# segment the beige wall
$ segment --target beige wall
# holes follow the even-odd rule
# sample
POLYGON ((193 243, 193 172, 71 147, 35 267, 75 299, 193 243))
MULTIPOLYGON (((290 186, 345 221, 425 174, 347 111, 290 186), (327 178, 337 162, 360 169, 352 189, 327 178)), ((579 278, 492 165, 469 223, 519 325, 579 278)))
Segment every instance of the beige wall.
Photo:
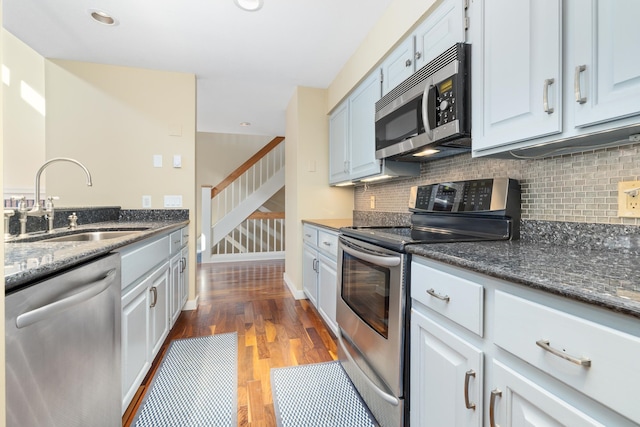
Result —
MULTIPOLYGON (((46 158, 71 157, 86 165, 93 177, 93 187, 86 187, 84 173, 75 165, 68 163, 51 164, 47 169, 47 194, 60 197, 55 206, 120 206, 126 209, 142 208, 141 195, 151 195, 153 209, 163 209, 163 195, 181 195, 183 208, 190 210, 190 234, 195 236, 195 134, 196 84, 194 75, 71 61, 45 60, 45 91, 47 103, 46 128, 46 158), (182 155, 182 168, 172 168, 173 155, 182 155), (153 167, 154 154, 163 155, 163 167, 153 167)), ((195 299, 195 238, 190 244, 190 300, 195 299)))
POLYGON ((393 49, 424 17, 440 4, 442 0, 394 0, 360 46, 344 66, 330 85, 328 89, 328 111, 330 111, 362 80, 366 77, 373 68, 381 63, 385 55, 393 49))
POLYGON ((45 118, 43 108, 45 92, 44 81, 44 58, 4 29, 2 29, 3 65, 8 69, 10 78, 9 85, 5 85, 3 101, 7 116, 2 128, 3 136, 7 143, 4 148, 3 165, 4 189, 5 196, 22 194, 30 198, 34 190, 34 176, 39 167, 45 160, 45 118))
POLYGON ((353 189, 328 187, 328 133, 327 90, 302 87, 298 87, 288 105, 286 115, 286 179, 286 199, 285 203, 286 215, 285 225, 286 235, 285 281, 298 297, 302 296, 300 292, 302 288, 302 219, 325 218, 351 218, 353 209, 353 189))
MULTIPOLYGON (((0 366, 4 369, 0 369, 0 402, 3 402, 0 406, 0 427, 6 426, 6 413, 5 378, 5 338, 3 333, 0 338, 0 366)), ((4 286, 0 295, 0 326, 3 331, 5 328, 5 309, 4 286)), ((3 108, 4 100, 4 85, 0 83, 0 128, 4 129, 4 112, 3 108)), ((0 64, 2 64, 4 59, 4 52, 3 41, 5 36, 4 31, 0 31, 0 64)), ((4 278, 4 244, 0 249, 0 273, 4 278)), ((4 149, 4 139, 1 131, 0 134, 0 156, 4 159, 3 155, 4 149)), ((2 22, 2 0, 0 0, 0 22, 2 22)), ((4 170, 3 166, 3 173, 0 173, 0 187, 2 187, 4 170)), ((4 220, 0 230, 4 234, 4 220)))

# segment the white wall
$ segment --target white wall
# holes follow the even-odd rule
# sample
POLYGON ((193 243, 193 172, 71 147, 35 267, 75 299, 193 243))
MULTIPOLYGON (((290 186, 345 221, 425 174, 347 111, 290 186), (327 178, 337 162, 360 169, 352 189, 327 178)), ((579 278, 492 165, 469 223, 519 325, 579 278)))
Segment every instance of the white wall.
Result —
POLYGON ((288 105, 286 116, 286 197, 285 201, 286 217, 285 223, 286 233, 285 281, 296 297, 302 297, 302 219, 321 218, 325 219, 344 218, 351 218, 353 209, 353 189, 329 187, 328 182, 329 165, 327 99, 327 90, 302 87, 298 87, 288 105))

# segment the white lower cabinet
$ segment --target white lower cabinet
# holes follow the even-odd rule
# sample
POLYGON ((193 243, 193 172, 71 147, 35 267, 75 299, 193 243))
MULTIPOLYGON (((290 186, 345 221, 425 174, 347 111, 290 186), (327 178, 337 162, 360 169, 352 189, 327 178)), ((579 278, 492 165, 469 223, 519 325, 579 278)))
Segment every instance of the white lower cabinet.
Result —
POLYGON ((164 263, 122 295, 121 344, 122 370, 122 412, 124 413, 137 391, 139 385, 143 380, 169 331, 168 305, 169 263, 164 263))
POLYGON ((471 426, 482 427, 483 391, 483 352, 422 314, 421 309, 414 307, 411 314, 411 382, 410 386, 411 404, 410 422, 412 426, 431 427, 448 426, 452 427, 471 426))
POLYGON ((338 330, 336 319, 337 265, 338 241, 338 235, 336 231, 304 224, 303 229, 303 264, 302 268, 303 278, 303 290, 310 301, 318 310, 325 322, 335 334, 338 330))
POLYGON ((640 425, 640 370, 636 368, 640 351, 640 321, 635 318, 476 273, 468 270, 418 256, 412 258, 411 275, 410 410, 411 426, 487 426, 491 427, 548 426, 605 426, 628 427, 640 425), (461 305, 472 311, 473 316, 462 316, 461 305))
POLYGON ((490 417, 489 422, 491 426, 513 427, 524 426, 549 427, 572 426, 579 426, 583 427, 603 425, 532 381, 514 371, 498 361, 493 360, 492 388, 489 406, 490 417))
POLYGON ((153 237, 126 247, 121 250, 122 268, 122 290, 121 305, 122 309, 121 332, 122 382, 122 414, 126 410, 160 350, 188 297, 188 253, 186 228, 169 234, 153 237))

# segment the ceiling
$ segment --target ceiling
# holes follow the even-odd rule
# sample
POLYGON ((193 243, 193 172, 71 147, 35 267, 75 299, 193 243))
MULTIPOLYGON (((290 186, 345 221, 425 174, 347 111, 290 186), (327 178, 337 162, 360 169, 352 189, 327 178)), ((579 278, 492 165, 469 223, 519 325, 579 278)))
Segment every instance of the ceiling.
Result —
POLYGON ((74 60, 160 70, 193 73, 197 79, 197 131, 204 132, 268 135, 285 135, 285 111, 296 85, 326 89, 393 0, 264 0, 264 6, 259 11, 249 12, 239 9, 232 0, 91 0, 79 2, 75 0, 3 0, 3 27, 45 58, 74 60), (95 22, 90 17, 90 10, 104 11, 117 19, 116 25, 109 26, 95 22), (251 122, 249 127, 240 126, 240 122, 251 122))

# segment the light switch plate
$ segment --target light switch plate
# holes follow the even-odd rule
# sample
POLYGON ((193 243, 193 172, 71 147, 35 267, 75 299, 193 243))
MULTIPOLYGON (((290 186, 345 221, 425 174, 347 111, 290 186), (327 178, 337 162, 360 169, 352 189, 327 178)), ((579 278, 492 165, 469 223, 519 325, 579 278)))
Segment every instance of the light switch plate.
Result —
POLYGON ((143 195, 142 198, 142 208, 151 208, 152 204, 152 200, 150 195, 143 195))
POLYGON ((640 181, 628 181, 624 182, 618 182, 618 216, 623 217, 640 218, 640 181))
POLYGON ((153 166, 158 168, 161 167, 162 167, 163 161, 162 155, 153 155, 153 166))
POLYGON ((178 207, 182 207, 182 196, 180 195, 165 195, 164 198, 164 207, 174 208, 178 207))
POLYGON ((173 167, 176 168, 181 168, 181 155, 174 155, 173 158, 173 167))

